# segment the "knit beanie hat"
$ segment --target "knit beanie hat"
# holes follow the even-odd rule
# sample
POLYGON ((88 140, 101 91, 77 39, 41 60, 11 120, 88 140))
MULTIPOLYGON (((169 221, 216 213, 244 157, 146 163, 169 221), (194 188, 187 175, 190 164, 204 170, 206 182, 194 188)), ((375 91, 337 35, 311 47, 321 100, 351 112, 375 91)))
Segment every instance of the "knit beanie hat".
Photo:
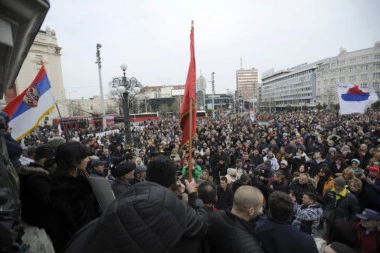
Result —
POLYGON ((121 177, 130 172, 136 169, 136 164, 131 162, 123 162, 118 165, 111 170, 111 174, 116 178, 121 177))

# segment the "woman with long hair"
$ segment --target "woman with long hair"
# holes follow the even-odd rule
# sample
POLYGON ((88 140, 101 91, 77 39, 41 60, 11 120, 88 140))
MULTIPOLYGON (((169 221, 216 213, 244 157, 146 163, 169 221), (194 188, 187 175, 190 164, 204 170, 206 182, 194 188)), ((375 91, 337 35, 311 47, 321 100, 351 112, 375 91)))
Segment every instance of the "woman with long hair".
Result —
POLYGON ((48 233, 52 240, 56 252, 60 252, 63 247, 76 232, 82 227, 100 215, 100 211, 99 206, 91 187, 87 180, 88 176, 86 169, 88 161, 87 150, 85 146, 77 142, 70 142, 59 145, 56 151, 55 158, 57 168, 52 180, 51 194, 52 204, 52 210, 49 217, 50 222, 49 226, 48 233))

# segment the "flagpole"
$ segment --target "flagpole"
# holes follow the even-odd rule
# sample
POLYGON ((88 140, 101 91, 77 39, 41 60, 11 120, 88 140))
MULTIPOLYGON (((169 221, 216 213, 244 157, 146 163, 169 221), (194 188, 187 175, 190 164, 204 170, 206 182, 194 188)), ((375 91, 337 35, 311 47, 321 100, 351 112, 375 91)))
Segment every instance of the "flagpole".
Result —
POLYGON ((55 103, 55 105, 57 109, 59 115, 60 121, 59 125, 60 124, 62 123, 62 127, 65 132, 65 137, 67 142, 69 142, 68 132, 67 132, 64 124, 63 123, 62 117, 57 103, 55 103))
POLYGON ((192 155, 192 120, 192 116, 193 106, 192 108, 193 103, 193 99, 191 98, 190 99, 189 119, 189 155, 188 177, 188 181, 191 182, 192 180, 192 170, 193 166, 192 155))

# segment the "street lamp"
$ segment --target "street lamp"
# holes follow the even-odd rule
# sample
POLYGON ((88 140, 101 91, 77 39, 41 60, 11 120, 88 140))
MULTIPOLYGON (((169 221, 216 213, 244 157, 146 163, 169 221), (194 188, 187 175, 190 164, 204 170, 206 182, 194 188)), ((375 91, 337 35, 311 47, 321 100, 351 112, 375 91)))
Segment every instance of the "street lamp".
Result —
POLYGON ((131 131, 130 127, 129 108, 129 102, 128 98, 129 94, 134 95, 134 94, 138 94, 140 92, 140 88, 138 86, 138 82, 136 78, 132 77, 127 80, 126 73, 127 65, 123 64, 120 66, 123 72, 123 77, 121 78, 114 78, 113 80, 113 84, 111 90, 111 94, 113 95, 117 95, 119 94, 123 96, 123 109, 124 117, 125 135, 124 142, 125 140, 125 145, 131 145, 131 131))

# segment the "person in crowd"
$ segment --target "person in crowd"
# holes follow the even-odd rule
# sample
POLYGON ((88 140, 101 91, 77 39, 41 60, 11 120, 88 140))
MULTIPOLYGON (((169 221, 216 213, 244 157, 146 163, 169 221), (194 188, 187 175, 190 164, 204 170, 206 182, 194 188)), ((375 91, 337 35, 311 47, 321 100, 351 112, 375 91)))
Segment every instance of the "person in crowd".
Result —
POLYGON ((372 166, 369 168, 369 172, 367 176, 363 176, 362 179, 363 187, 363 191, 361 201, 363 201, 363 205, 366 207, 374 210, 380 212, 380 187, 379 168, 376 166, 372 166))
POLYGON ((341 149, 341 151, 340 149, 342 155, 345 160, 346 164, 349 164, 352 160, 354 158, 353 155, 354 155, 351 151, 350 147, 347 145, 343 145, 341 149))
POLYGON ((221 210, 230 209, 232 205, 233 201, 233 197, 234 193, 232 191, 228 186, 228 182, 226 177, 221 177, 220 181, 220 185, 217 188, 217 201, 215 205, 215 207, 219 210, 221 210))
POLYGON ((301 164, 306 164, 306 161, 307 163, 309 159, 302 149, 297 149, 296 153, 292 158, 291 160, 292 168, 299 168, 301 164))
MULTIPOLYGON (((352 194, 353 193, 358 199, 360 204, 361 204, 361 200, 362 186, 362 181, 359 179, 355 177, 349 183, 348 188, 352 194)), ((363 210, 362 205, 360 209, 363 210)))
POLYGON ((9 117, 7 113, 0 111, 0 116, 4 118, 5 122, 5 127, 6 127, 4 136, 5 142, 7 148, 8 156, 11 162, 15 168, 17 168, 21 166, 20 158, 23 152, 23 150, 20 144, 13 139, 11 135, 12 133, 12 128, 8 125, 9 121, 9 117))
POLYGON ((360 161, 357 159, 352 159, 351 162, 351 164, 348 168, 352 171, 355 176, 355 177, 360 178, 361 178, 364 173, 364 170, 360 168, 360 161))
POLYGON ((360 222, 354 224, 353 226, 356 231, 360 246, 362 252, 374 253, 380 251, 378 242, 380 234, 378 229, 380 222, 380 213, 374 210, 366 208, 362 213, 355 214, 360 220, 360 222))
POLYGON ((363 169, 367 169, 367 165, 369 164, 369 161, 372 157, 368 150, 368 145, 363 143, 364 144, 360 144, 360 147, 358 151, 354 153, 354 157, 358 159, 360 162, 361 166, 363 169))
POLYGON ((279 164, 272 151, 268 151, 268 152, 267 156, 263 157, 265 163, 265 161, 270 161, 271 163, 271 168, 275 171, 277 171, 279 168, 280 167, 279 164))
POLYGON ((270 178, 272 178, 274 174, 274 171, 271 166, 272 166, 271 161, 268 160, 266 161, 255 168, 254 170, 259 172, 259 176, 258 179, 264 183, 265 184, 267 184, 269 182, 270 178))
POLYGON ((235 193, 237 189, 241 186, 246 185, 251 185, 251 181, 249 175, 247 174, 242 174, 240 178, 238 180, 234 181, 231 188, 233 192, 234 193, 235 193))
POLYGON ((292 183, 289 185, 291 195, 294 195, 298 204, 302 204, 302 202, 303 194, 306 192, 315 192, 315 189, 311 182, 310 183, 309 178, 307 174, 301 173, 299 177, 298 178, 294 178, 292 183))
POLYGON ((334 178, 337 177, 342 176, 342 174, 343 170, 347 168, 347 165, 343 156, 339 155, 335 155, 330 164, 330 170, 331 170, 334 177, 334 178))
POLYGON ((322 199, 328 189, 330 189, 334 187, 334 179, 329 168, 327 167, 322 167, 319 173, 314 179, 315 181, 316 191, 318 195, 318 199, 322 199))
POLYGON ((241 159, 236 159, 235 166, 235 168, 237 172, 237 179, 239 179, 241 175, 246 173, 246 172, 242 167, 242 163, 241 159))
POLYGON ((335 219, 331 227, 332 228, 326 231, 326 232, 323 236, 323 238, 318 237, 314 238, 315 241, 319 250, 319 252, 325 252, 325 250, 326 246, 335 242, 338 242, 346 245, 358 252, 359 247, 359 243, 357 238, 355 229, 348 222, 343 219, 335 219))
POLYGON ((209 244, 211 253, 216 252, 220 253, 227 252, 264 252, 254 235, 254 225, 251 221, 260 214, 263 206, 263 196, 259 189, 250 186, 242 186, 237 189, 235 194, 232 209, 215 212, 210 214, 210 227, 207 233, 206 238, 209 244))
POLYGON ((228 184, 228 185, 232 185, 234 181, 235 182, 237 179, 237 170, 233 168, 228 168, 227 170, 227 174, 226 176, 228 184))
POLYGON ((140 182, 145 181, 146 177, 146 170, 147 170, 146 166, 142 165, 136 165, 136 167, 134 171, 134 177, 131 181, 130 179, 130 184, 132 185, 140 182))
POLYGON ((212 170, 214 172, 212 172, 213 174, 212 175, 214 179, 218 184, 220 181, 220 179, 221 177, 226 175, 227 173, 228 166, 223 158, 217 158, 220 160, 218 162, 212 170))
POLYGON ((117 197, 123 193, 132 185, 131 182, 134 178, 134 173, 136 168, 136 164, 133 162, 123 162, 118 165, 114 167, 111 171, 112 176, 115 177, 115 181, 112 184, 112 189, 114 193, 115 197, 117 197))
POLYGON ((105 174, 105 166, 107 162, 106 161, 102 161, 98 159, 93 159, 95 160, 91 160, 88 162, 88 166, 90 169, 90 177, 94 177, 103 178, 108 176, 108 171, 106 176, 105 174))
POLYGON ((281 191, 287 193, 289 193, 289 188, 287 180, 286 182, 284 176, 281 171, 275 171, 274 174, 273 178, 269 181, 268 186, 274 191, 281 191))
MULTIPOLYGON (((201 166, 199 164, 195 163, 195 161, 193 158, 193 162, 192 167, 193 165, 192 171, 192 175, 195 180, 196 180, 201 176, 203 172, 201 166)), ((184 178, 187 178, 188 176, 188 165, 187 165, 182 168, 182 174, 184 178)))
POLYGON ((256 237, 260 242, 265 252, 270 253, 307 252, 314 253, 318 252, 315 242, 311 236, 299 230, 296 226, 292 226, 289 222, 293 211, 293 200, 288 194, 278 191, 271 193, 269 198, 268 207, 269 217, 268 219, 256 222, 255 232, 254 233, 256 237))
MULTIPOLYGON (((196 183, 194 179, 189 182, 186 178, 185 181, 184 179, 185 185, 188 195, 188 201, 189 205, 186 206, 186 211, 182 215, 186 216, 186 228, 181 240, 173 248, 172 252, 197 252, 200 250, 201 246, 200 238, 205 235, 209 226, 208 213, 204 206, 202 200, 198 198, 196 191, 196 183)), ((147 180, 153 182, 157 183, 172 191, 174 195, 178 194, 178 188, 179 190, 178 181, 176 178, 176 170, 172 161, 167 157, 160 155, 152 158, 147 167, 147 180)))
POLYGON ((90 185, 87 180, 87 175, 86 169, 89 158, 87 156, 88 152, 87 147, 77 142, 69 142, 60 145, 56 150, 55 157, 57 168, 52 180, 51 189, 51 194, 52 208, 49 213, 48 223, 46 230, 52 241, 56 252, 60 252, 64 246, 75 233, 82 227, 100 215, 100 208, 95 196, 90 185))
POLYGON ((353 224, 358 221, 355 215, 360 211, 360 207, 357 199, 355 195, 351 193, 346 187, 346 181, 342 177, 338 177, 334 179, 334 188, 327 190, 323 198, 323 203, 322 201, 326 222, 327 231, 329 230, 334 220, 341 218, 344 219, 351 224, 353 224))
POLYGON ((294 220, 291 224, 295 226, 301 231, 311 235, 313 237, 317 236, 317 231, 323 212, 321 205, 317 201, 317 195, 312 192, 305 192, 302 199, 302 205, 297 204, 296 200, 294 196, 292 198, 294 202, 294 206, 293 210, 294 214, 294 220))
POLYGON ((354 177, 355 179, 355 176, 353 172, 348 168, 347 168, 343 170, 341 177, 345 179, 346 181, 346 185, 349 185, 349 183, 354 177))
POLYGON ((309 172, 310 177, 313 178, 317 175, 322 167, 329 167, 329 166, 328 162, 324 159, 324 154, 322 151, 318 151, 314 153, 314 158, 311 162, 309 172))
POLYGON ((21 166, 18 174, 20 181, 20 199, 22 203, 21 210, 22 218, 27 224, 41 228, 45 228, 47 224, 46 225, 48 215, 51 208, 51 195, 50 197, 51 181, 50 172, 45 168, 44 164, 47 159, 54 157, 54 153, 45 144, 35 149, 34 161, 25 166, 21 166))
POLYGON ((276 155, 276 159, 278 160, 278 164, 279 163, 284 160, 288 161, 289 159, 290 161, 290 157, 288 153, 286 153, 285 148, 284 146, 281 146, 279 151, 276 155))
POLYGON ((207 181, 209 181, 213 182, 213 178, 214 177, 210 176, 210 173, 208 169, 203 169, 202 172, 202 176, 201 174, 200 179, 207 181))
POLYGON ((211 212, 218 210, 214 207, 217 200, 217 188, 215 184, 211 181, 205 181, 198 185, 198 196, 203 202, 207 211, 210 212, 211 212))
POLYGON ((279 171, 281 171, 285 178, 288 182, 292 180, 291 168, 288 166, 288 162, 286 160, 282 160, 280 163, 280 166, 279 171))
MULTIPOLYGON (((81 229, 72 239, 68 244, 63 252, 70 253, 85 252, 100 253, 107 252, 111 253, 128 252, 142 253, 149 252, 153 253, 170 252, 179 252, 175 250, 182 238, 189 233, 188 228, 191 223, 189 219, 189 213, 195 216, 195 211, 188 212, 189 208, 168 189, 154 182, 144 181, 129 188, 106 209, 102 216, 81 229)), ((199 225, 199 222, 192 225, 194 226, 199 225)))
POLYGON ((112 165, 112 157, 109 152, 109 149, 107 148, 103 148, 103 149, 99 157, 99 160, 104 161, 106 162, 105 167, 105 168, 109 169, 112 165))
POLYGON ((260 155, 258 147, 257 149, 256 147, 253 151, 253 155, 250 156, 249 158, 250 158, 252 163, 254 167, 256 167, 261 164, 264 163, 264 160, 262 156, 260 155))

